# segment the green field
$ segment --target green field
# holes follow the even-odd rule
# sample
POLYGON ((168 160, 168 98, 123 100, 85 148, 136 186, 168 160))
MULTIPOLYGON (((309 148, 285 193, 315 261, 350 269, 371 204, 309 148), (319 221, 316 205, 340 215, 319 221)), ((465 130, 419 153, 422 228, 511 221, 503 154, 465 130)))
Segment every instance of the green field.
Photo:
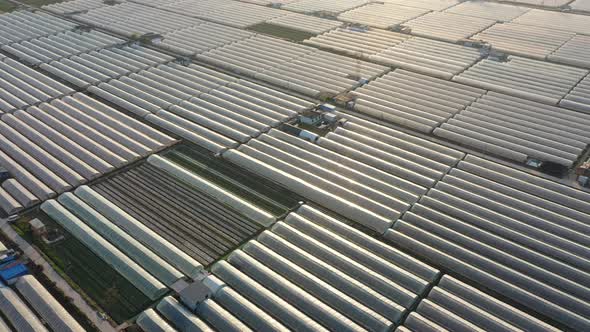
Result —
POLYGON ((253 31, 260 33, 277 37, 294 41, 301 41, 316 36, 314 34, 299 30, 283 27, 277 25, 265 23, 261 23, 252 26, 247 29, 253 31))
POLYGON ((10 12, 11 11, 15 9, 16 7, 13 3, 6 0, 0 0, 0 13, 10 12))
POLYGON ((50 4, 56 3, 63 2, 63 0, 19 0, 19 2, 32 6, 39 7, 50 4))
POLYGON ((52 261, 57 270, 63 273, 70 279, 108 315, 118 324, 125 321, 139 313, 152 303, 150 299, 143 294, 139 290, 74 237, 71 236, 64 231, 66 238, 58 243, 47 245, 41 241, 35 240, 34 244, 44 252, 52 261))

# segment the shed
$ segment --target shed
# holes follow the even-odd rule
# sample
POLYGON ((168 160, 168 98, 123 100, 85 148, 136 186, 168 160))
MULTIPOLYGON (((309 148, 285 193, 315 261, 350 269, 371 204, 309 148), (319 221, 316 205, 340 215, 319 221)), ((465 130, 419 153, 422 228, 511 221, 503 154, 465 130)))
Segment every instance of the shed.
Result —
POLYGON ((198 304, 204 301, 209 298, 210 294, 210 290, 207 286, 200 282, 194 282, 180 292, 181 301, 189 308, 194 311, 197 307, 198 304))
POLYGON ((20 277, 29 273, 28 269, 25 265, 21 264, 18 264, 7 268, 0 271, 0 278, 4 283, 11 284, 15 281, 16 281, 16 278, 20 277))
POLYGON ((32 231, 35 236, 42 236, 46 234, 47 232, 47 228, 45 224, 39 219, 35 218, 29 222, 32 231))

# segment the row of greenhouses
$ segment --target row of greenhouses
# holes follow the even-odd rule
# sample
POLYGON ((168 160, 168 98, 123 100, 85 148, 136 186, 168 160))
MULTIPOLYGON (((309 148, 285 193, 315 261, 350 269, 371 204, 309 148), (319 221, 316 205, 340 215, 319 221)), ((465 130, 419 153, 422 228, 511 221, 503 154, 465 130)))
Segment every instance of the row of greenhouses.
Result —
POLYGON ((385 233, 385 238, 399 244, 405 251, 443 268, 450 275, 442 275, 439 271, 343 222, 319 208, 305 205, 211 267, 212 275, 201 281, 209 295, 194 304, 181 295, 180 301, 170 296, 137 317, 137 324, 148 332, 164 327, 181 331, 192 328, 211 331, 283 330, 309 328, 320 330, 387 331, 397 327, 397 331, 435 331, 454 328, 559 331, 556 327, 583 330, 588 324, 588 301, 585 291, 587 245, 588 193, 474 156, 469 155, 449 172, 385 233), (470 286, 471 281, 510 301, 505 303, 470 286), (551 325, 525 313, 533 311, 550 318, 551 325), (460 281, 451 275, 460 275, 460 281))
MULTIPOLYGON (((212 267, 212 274, 203 283, 211 287, 211 298, 197 304, 196 314, 188 313, 193 317, 198 317, 216 330, 298 330, 309 329, 323 331, 338 329, 349 331, 389 331, 398 324, 406 311, 414 306, 420 297, 439 276, 439 271, 398 251, 331 217, 312 207, 304 206, 254 239, 212 267), (229 329, 222 328, 227 324, 229 329)), ((181 308, 169 308, 174 299, 165 299, 155 308, 180 330, 186 330, 181 308)))
POLYGON ((39 37, 51 35, 55 33, 70 30, 78 26, 78 24, 41 12, 17 11, 6 14, 0 16, 0 45, 12 43, 39 37))
POLYGON ((406 314, 405 323, 395 331, 437 331, 463 328, 476 330, 500 328, 508 330, 558 331, 551 326, 448 275, 443 275, 437 270, 384 243, 378 241, 313 207, 305 205, 244 246, 213 266, 212 274, 202 282, 210 294, 208 298, 196 304, 194 312, 173 297, 166 297, 153 309, 146 310, 137 319, 137 324, 147 332, 166 330, 171 331, 254 331, 267 330, 278 331, 301 330, 389 331, 398 326, 406 314))
POLYGON ((385 236, 409 252, 433 262, 440 266, 507 298, 521 306, 542 314, 569 330, 586 330, 590 325, 590 297, 586 286, 589 281, 588 257, 590 207, 588 203, 589 193, 473 156, 469 156, 452 170, 399 221, 395 223, 385 236))
POLYGON ((77 21, 108 30, 127 37, 138 36, 148 33, 164 33, 196 25, 202 22, 201 20, 170 12, 129 2, 124 3, 111 6, 105 6, 86 12, 78 13, 73 16, 77 21))
POLYGON ((344 12, 338 15, 338 19, 342 21, 366 25, 384 29, 390 29, 396 27, 405 22, 421 16, 431 11, 420 8, 387 3, 372 3, 361 7, 344 12))
POLYGON ((450 79, 471 66, 485 55, 485 51, 474 48, 437 41, 419 37, 412 37, 408 35, 379 29, 371 29, 341 28, 303 41, 306 44, 356 57, 397 68, 402 68, 446 79, 450 79))
POLYGON ((456 329, 501 331, 520 330, 556 332, 560 330, 544 322, 519 310, 513 306, 498 300, 459 280, 448 275, 444 275, 438 284, 430 291, 429 295, 420 302, 415 311, 411 312, 405 321, 404 325, 397 328, 395 332, 412 332, 452 330, 456 329))
POLYGON ((300 112, 313 107, 314 103, 248 81, 217 72, 208 68, 192 64, 188 66, 172 63, 158 66, 89 88, 89 91, 142 117, 150 122, 211 151, 217 153, 245 142, 295 117, 300 112))
MULTIPOLYGON (((554 28, 549 25, 539 27, 539 33, 534 30, 537 24, 525 18, 539 11, 523 7, 483 2, 467 2, 439 11, 435 11, 404 23, 410 33, 424 38, 404 38, 402 43, 395 41, 386 49, 355 49, 353 36, 332 36, 339 24, 328 27, 334 20, 325 20, 327 33, 309 40, 310 44, 351 55, 396 68, 401 68, 449 79, 474 65, 477 70, 482 62, 481 71, 468 71, 460 80, 469 84, 501 92, 514 91, 515 95, 539 100, 536 95, 543 95, 542 91, 536 91, 532 81, 539 77, 544 81, 554 83, 551 72, 535 68, 533 74, 520 67, 515 68, 514 78, 488 79, 494 75, 496 59, 477 61, 488 52, 430 40, 432 38, 455 42, 468 38, 490 44, 493 50, 521 55, 536 57, 540 54, 551 61, 581 66, 587 66, 583 57, 585 36, 581 36, 578 27, 586 24, 585 18, 578 15, 557 12, 552 14, 557 19, 572 23, 573 27, 566 26, 563 31, 541 31, 554 28), (523 44, 517 41, 528 35, 537 36, 555 34, 555 43, 546 45, 535 37, 523 44), (444 35, 457 33, 456 37, 447 38, 427 31, 443 27, 440 31, 444 35), (517 83, 522 79, 524 86, 515 86, 507 80, 517 83), (480 72, 487 77, 478 78, 480 72), (495 23, 502 20, 509 23, 495 23)), ((232 37, 238 31, 226 26, 230 20, 218 20, 206 17, 206 13, 246 13, 260 6, 230 1, 216 7, 210 2, 192 1, 150 3, 146 6, 136 3, 128 3, 103 7, 81 14, 76 14, 75 18, 124 35, 139 35, 149 32, 165 34, 154 43, 168 50, 185 55, 197 54, 199 60, 312 96, 332 95, 355 86, 354 82, 336 81, 331 64, 339 63, 337 69, 351 68, 343 73, 347 79, 371 79, 375 74, 368 69, 371 65, 367 63, 350 62, 340 58, 332 58, 317 52, 312 54, 295 44, 286 44, 274 38, 258 36, 252 38, 252 32, 243 31, 232 37), (178 31, 150 29, 151 19, 157 13, 162 13, 162 18, 171 15, 181 15, 179 20, 169 17, 178 31), (174 6, 195 5, 195 11, 204 10, 203 19, 224 24, 216 25, 202 21, 190 21, 191 12, 176 11, 174 6), (119 23, 131 27, 137 24, 123 19, 130 12, 146 12, 138 17, 138 30, 117 31, 113 30, 119 23), (303 59, 294 61, 291 50, 309 55, 303 59), (106 21, 91 21, 108 13, 117 14, 106 21), (257 55, 264 50, 269 53, 269 57, 249 55, 253 46, 257 55), (198 35, 215 33, 215 40, 205 40, 198 35), (311 66, 326 69, 326 73, 304 70, 311 66), (280 59, 290 62, 289 68, 282 67, 280 59), (244 10, 238 10, 237 5, 244 6, 244 10), (280 47, 281 52, 275 51, 274 46, 280 47), (310 55, 314 57, 313 61, 307 60, 310 55), (294 64, 302 65, 294 70, 294 64), (283 54, 287 57, 276 57, 283 54)), ((302 30, 307 23, 282 25, 281 20, 291 22, 289 11, 285 13, 246 25, 250 26, 262 23, 302 30)), ((392 34, 380 36, 376 45, 396 36, 392 34)), ((387 5, 402 7, 406 4, 388 3, 387 5)), ((361 6, 351 11, 360 10, 366 6, 361 6)), ((553 104, 555 100, 544 99, 553 104)), ((556 74, 562 74, 563 70, 558 70, 556 74)), ((403 8, 423 8, 419 6, 403 8)))
POLYGON ((3 184, 0 201, 5 212, 13 213, 76 187, 155 152, 174 144, 176 140, 84 94, 78 93, 73 96, 55 100, 2 116, 0 124, 0 149, 1 165, 8 170, 16 182, 3 184))
POLYGON ((573 166, 580 156, 584 154, 590 141, 590 136, 586 129, 590 122, 589 115, 501 94, 490 92, 456 114, 439 128, 434 130, 435 135, 446 138, 466 146, 472 146, 484 151, 513 160, 524 163, 531 159, 559 164, 569 168, 573 166))
POLYGON ((167 292, 168 288, 185 276, 195 277, 203 269, 201 265, 176 247, 113 204, 103 196, 86 186, 81 186, 73 193, 62 194, 57 200, 48 200, 41 205, 41 210, 108 264, 114 268, 150 299, 156 300, 167 292))
POLYGON ((370 80, 388 71, 387 67, 331 53, 265 36, 257 35, 257 36, 231 44, 197 55, 197 59, 232 71, 310 96, 315 97, 322 95, 336 95, 360 85, 363 80, 370 80))
POLYGON ((117 38, 95 30, 87 31, 68 31, 29 40, 17 43, 2 45, 1 49, 32 65, 37 65, 67 57, 117 44, 121 44, 125 42, 123 39, 117 38))
POLYGON ((588 75, 568 93, 565 98, 560 101, 560 105, 569 108, 587 113, 590 112, 590 77, 588 75))
POLYGON ((479 62, 462 73, 454 77, 453 80, 462 83, 512 95, 548 104, 555 105, 588 74, 588 70, 563 65, 547 63, 515 56, 509 56, 505 62, 486 59, 479 62))
POLYGON ((304 139, 277 130, 273 130, 235 149, 227 150, 222 154, 223 158, 282 185, 298 194, 333 210, 377 232, 383 232, 405 211, 455 164, 462 157, 463 153, 384 127, 379 126, 359 119, 351 119, 341 127, 312 143, 304 139))
POLYGON ((177 247, 184 253, 201 264, 208 265, 234 248, 260 230, 262 226, 268 226, 276 220, 275 216, 196 172, 182 166, 175 160, 153 154, 146 163, 97 184, 92 189, 113 204, 120 206, 121 210, 152 231, 160 235, 167 241, 177 247))
POLYGON ((128 46, 105 48, 73 55, 38 65, 41 69, 79 88, 83 88, 91 85, 95 85, 113 78, 118 78, 161 63, 166 63, 174 60, 174 57, 168 55, 145 47, 132 45, 128 46))
POLYGON ((446 121, 451 116, 464 109, 484 94, 485 90, 422 75, 398 69, 373 81, 366 85, 351 92, 355 99, 353 109, 361 113, 369 115, 375 118, 394 123, 422 132, 429 133, 446 121))
POLYGON ((17 278, 13 285, 14 289, 4 284, 0 285, 0 312, 7 322, 0 318, 0 328, 4 331, 12 331, 11 327, 17 331, 54 332, 62 331, 67 332, 81 332, 86 331, 64 308, 34 276, 28 274, 17 278))
POLYGON ((73 89, 19 62, 7 57, 0 60, 0 114, 9 113, 15 110, 20 109, 66 95, 74 92, 73 89))

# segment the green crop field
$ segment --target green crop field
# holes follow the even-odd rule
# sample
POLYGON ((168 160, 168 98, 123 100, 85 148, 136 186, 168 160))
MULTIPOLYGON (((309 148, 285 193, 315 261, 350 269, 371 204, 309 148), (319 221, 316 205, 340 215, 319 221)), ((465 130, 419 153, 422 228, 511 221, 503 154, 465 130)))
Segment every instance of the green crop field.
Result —
POLYGON ((63 2, 63 0, 19 0, 21 3, 36 7, 42 7, 40 6, 56 3, 63 2))
POLYGON ((269 35, 294 41, 302 41, 315 36, 315 34, 303 31, 271 24, 267 23, 262 23, 251 26, 247 29, 253 31, 260 33, 269 35))
POLYGON ((16 7, 12 2, 5 0, 0 0, 0 13, 4 13, 9 12, 15 9, 16 7))

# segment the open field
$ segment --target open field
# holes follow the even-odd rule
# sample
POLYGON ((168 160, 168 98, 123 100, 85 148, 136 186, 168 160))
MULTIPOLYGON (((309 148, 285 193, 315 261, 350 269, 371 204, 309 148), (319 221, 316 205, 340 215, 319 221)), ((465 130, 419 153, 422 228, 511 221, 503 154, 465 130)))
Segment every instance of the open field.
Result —
POLYGON ((254 25, 248 28, 249 30, 269 35, 294 41, 302 41, 315 36, 315 34, 290 28, 267 23, 259 23, 261 24, 254 25))
POLYGON ((16 7, 12 2, 5 0, 0 0, 0 14, 3 13, 9 12, 15 9, 16 7))
POLYGON ((20 0, 21 3, 36 7, 40 7, 46 5, 63 2, 61 1, 63 0, 20 0))

